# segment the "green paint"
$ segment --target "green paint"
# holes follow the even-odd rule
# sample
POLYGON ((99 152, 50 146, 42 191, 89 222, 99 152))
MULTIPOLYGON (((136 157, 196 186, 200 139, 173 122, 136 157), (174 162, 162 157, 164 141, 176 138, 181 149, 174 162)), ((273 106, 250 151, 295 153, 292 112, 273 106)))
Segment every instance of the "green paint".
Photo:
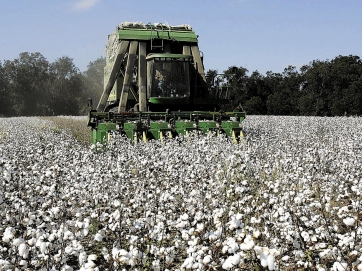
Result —
POLYGON ((170 30, 164 29, 163 31, 157 30, 151 28, 147 29, 119 29, 119 39, 126 40, 147 40, 156 39, 173 40, 183 42, 197 42, 197 36, 194 31, 190 30, 170 30))

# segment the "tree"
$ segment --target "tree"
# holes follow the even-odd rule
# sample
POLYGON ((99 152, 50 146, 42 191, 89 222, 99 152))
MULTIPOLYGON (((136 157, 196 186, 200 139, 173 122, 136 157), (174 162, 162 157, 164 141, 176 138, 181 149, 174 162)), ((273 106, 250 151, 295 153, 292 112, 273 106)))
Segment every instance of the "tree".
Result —
POLYGON ((358 83, 362 75, 362 62, 359 56, 339 56, 330 61, 321 61, 317 60, 312 62, 307 66, 303 66, 301 70, 303 74, 302 77, 301 91, 299 101, 299 105, 300 113, 304 115, 316 115, 325 116, 346 115, 354 114, 361 111, 361 105, 359 83, 358 83), (308 101, 312 105, 307 105, 308 101))
POLYGON ((227 84, 231 86, 230 98, 231 97, 232 98, 229 104, 225 105, 225 110, 226 108, 229 110, 235 108, 239 105, 239 102, 243 107, 244 106, 248 99, 245 88, 246 88, 246 82, 248 78, 247 74, 248 70, 245 68, 241 67, 231 66, 225 71, 224 72, 226 78, 227 84))
POLYGON ((248 79, 247 77, 245 90, 246 96, 249 102, 245 103, 245 110, 248 112, 254 112, 251 114, 267 114, 267 110, 266 103, 268 96, 271 94, 269 89, 266 86, 265 81, 265 77, 257 71, 254 71, 248 79), (252 109, 252 106, 257 107, 252 109))
POLYGON ((299 92, 302 80, 300 75, 297 70, 295 66, 289 66, 285 68, 282 74, 278 73, 279 74, 267 73, 266 82, 270 93, 273 93, 268 96, 267 102, 267 106, 268 114, 279 115, 299 115, 298 104, 298 100, 299 92))
POLYGON ((53 114, 56 115, 79 115, 79 108, 80 100, 82 92, 82 76, 77 67, 73 64, 73 59, 65 56, 64 57, 59 58, 54 62, 50 64, 51 87, 49 91, 50 93, 50 99, 49 104, 53 114))
POLYGON ((330 100, 331 114, 334 115, 342 115, 347 114, 349 115, 358 114, 362 109, 360 105, 361 103, 361 88, 359 88, 362 76, 362 60, 357 56, 351 56, 339 56, 332 60, 330 64, 331 65, 332 87, 332 92, 330 100))
POLYGON ((249 100, 245 102, 244 108, 248 114, 255 115, 261 115, 265 114, 265 105, 261 97, 257 96, 254 96, 249 99, 249 100))
POLYGON ((82 111, 85 112, 87 111, 86 104, 86 99, 91 97, 96 104, 99 101, 101 96, 104 89, 104 69, 106 62, 105 57, 100 57, 94 61, 89 63, 85 72, 83 72, 83 86, 82 99, 84 104, 81 108, 82 111))
POLYGON ((46 96, 46 92, 49 85, 49 63, 39 52, 33 53, 24 52, 20 54, 18 58, 12 61, 4 61, 4 70, 8 79, 9 85, 8 87, 9 97, 13 112, 17 115, 28 115, 26 116, 43 114, 46 112, 39 112, 46 96))
POLYGON ((208 85, 208 86, 213 85, 214 81, 214 80, 218 74, 218 71, 217 70, 209 69, 206 73, 206 81, 208 85))
POLYGON ((11 115, 11 107, 9 91, 9 82, 6 75, 5 70, 2 65, 1 60, 0 62, 0 109, 0 116, 7 116, 11 115))

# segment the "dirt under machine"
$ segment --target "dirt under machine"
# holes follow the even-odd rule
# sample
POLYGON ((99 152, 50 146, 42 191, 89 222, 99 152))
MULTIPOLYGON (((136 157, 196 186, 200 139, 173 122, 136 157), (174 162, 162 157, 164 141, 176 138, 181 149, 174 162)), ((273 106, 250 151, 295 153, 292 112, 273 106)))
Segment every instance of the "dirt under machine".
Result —
POLYGON ((239 107, 228 112, 220 111, 220 105, 228 102, 230 98, 230 88, 221 80, 211 79, 213 83, 208 85, 205 76, 203 61, 203 56, 198 47, 198 37, 189 25, 170 26, 166 24, 149 24, 125 22, 120 24, 114 32, 108 36, 108 43, 106 47, 106 65, 104 69, 104 77, 105 87, 96 109, 92 110, 92 103, 89 99, 90 110, 88 125, 92 127, 92 143, 105 142, 110 132, 117 131, 136 141, 141 140, 158 139, 186 135, 193 130, 205 134, 211 132, 226 134, 236 140, 242 136, 242 122, 245 117, 245 112, 239 107))

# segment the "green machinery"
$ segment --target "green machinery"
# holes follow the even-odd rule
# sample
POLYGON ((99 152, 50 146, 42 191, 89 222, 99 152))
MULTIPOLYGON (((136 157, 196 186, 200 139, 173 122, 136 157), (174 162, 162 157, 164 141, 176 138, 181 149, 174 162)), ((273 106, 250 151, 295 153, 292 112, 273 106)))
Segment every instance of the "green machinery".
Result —
POLYGON ((245 117, 245 112, 239 107, 229 112, 220 112, 220 105, 228 102, 230 98, 230 88, 220 80, 213 80, 212 85, 207 85, 204 71, 203 56, 198 47, 198 37, 189 25, 170 26, 166 24, 149 24, 124 22, 118 26, 115 32, 108 36, 108 43, 106 47, 106 65, 104 69, 104 77, 105 87, 96 109, 92 110, 92 102, 89 98, 90 111, 88 125, 92 127, 92 142, 106 142, 110 131, 118 131, 133 140, 163 139, 165 137, 173 137, 179 135, 186 135, 191 131, 198 131, 205 134, 211 131, 225 134, 236 139, 243 136, 241 124, 245 117))

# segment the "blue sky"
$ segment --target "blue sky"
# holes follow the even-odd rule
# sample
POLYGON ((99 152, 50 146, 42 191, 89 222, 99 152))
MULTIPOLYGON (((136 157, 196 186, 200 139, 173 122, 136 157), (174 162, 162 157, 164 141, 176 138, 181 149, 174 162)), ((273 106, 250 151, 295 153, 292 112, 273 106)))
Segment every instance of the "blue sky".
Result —
POLYGON ((0 0, 0 61, 16 59, 21 52, 39 52, 51 62, 59 57, 66 56, 72 58, 76 66, 82 71, 86 70, 89 63, 101 56, 105 56, 105 46, 108 34, 114 31, 117 25, 123 21, 164 22, 174 25, 187 23, 191 25, 199 36, 199 46, 204 55, 205 69, 216 69, 221 72, 234 65, 246 68, 251 72, 257 70, 264 75, 267 71, 282 72, 289 64, 299 68, 313 60, 321 60, 332 59, 339 55, 357 55, 362 57, 362 0, 201 0, 182 0, 178 1, 148 0, 0 0))

